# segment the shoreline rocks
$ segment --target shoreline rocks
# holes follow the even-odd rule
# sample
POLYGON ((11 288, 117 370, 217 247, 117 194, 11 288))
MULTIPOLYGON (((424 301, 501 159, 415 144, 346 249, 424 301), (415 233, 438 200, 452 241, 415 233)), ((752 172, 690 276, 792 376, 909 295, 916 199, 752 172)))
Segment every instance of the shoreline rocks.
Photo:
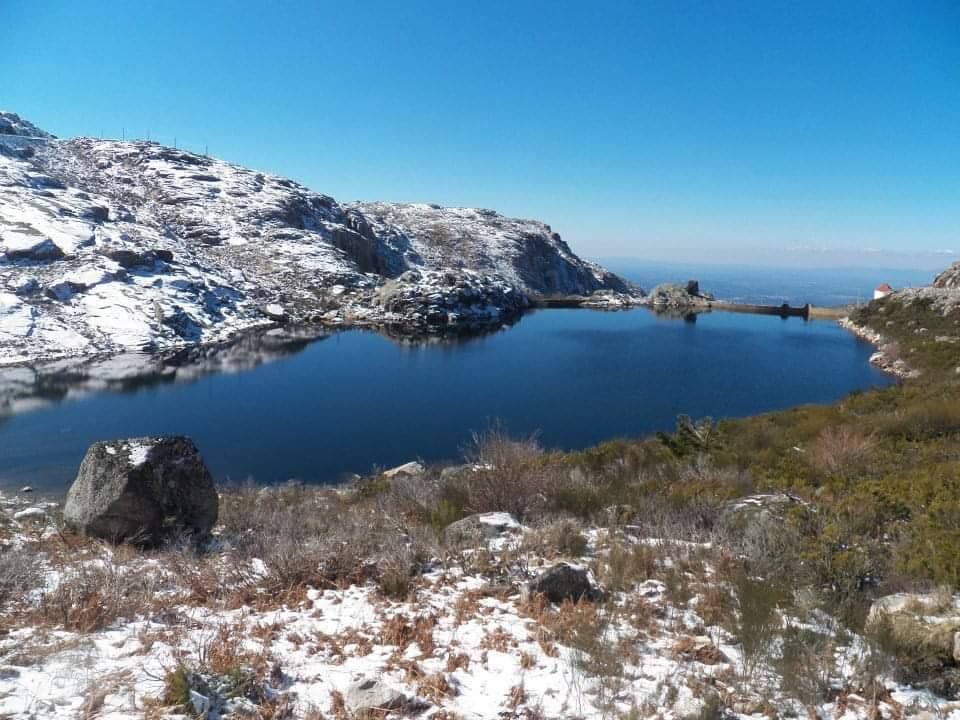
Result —
POLYGON ((879 369, 902 379, 909 379, 918 377, 920 372, 911 368, 906 362, 896 356, 896 346, 892 343, 888 342, 884 336, 868 327, 862 326, 855 323, 848 317, 838 320, 840 326, 877 348, 876 352, 871 355, 869 362, 879 369))

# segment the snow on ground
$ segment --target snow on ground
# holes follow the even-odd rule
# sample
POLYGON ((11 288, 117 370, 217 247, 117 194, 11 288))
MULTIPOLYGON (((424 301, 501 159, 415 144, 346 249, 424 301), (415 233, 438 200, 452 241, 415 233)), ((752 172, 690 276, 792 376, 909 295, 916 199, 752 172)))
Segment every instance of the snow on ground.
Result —
MULTIPOLYGON (((15 719, 102 717, 107 720, 171 716, 161 701, 169 680, 180 666, 207 673, 208 688, 216 687, 214 667, 233 679, 259 667, 265 690, 249 698, 216 699, 214 691, 192 695, 196 707, 212 707, 208 717, 256 716, 265 707, 286 709, 290 717, 343 717, 342 700, 356 681, 373 680, 406 695, 406 708, 385 715, 476 719, 525 718, 695 717, 711 695, 720 695, 736 717, 802 716, 845 719, 926 717, 960 720, 960 706, 891 682, 878 702, 838 686, 835 699, 811 708, 783 694, 775 669, 762 668, 746 680, 745 657, 734 635, 708 621, 704 596, 679 592, 673 575, 637 582, 602 607, 590 603, 555 605, 527 598, 519 586, 499 585, 462 563, 483 549, 432 563, 417 580, 415 594, 404 601, 387 600, 373 584, 304 589, 279 598, 260 595, 232 606, 190 602, 178 571, 159 558, 131 556, 123 549, 87 545, 65 560, 46 553, 37 557, 46 569, 45 589, 31 603, 56 605, 58 588, 96 568, 111 577, 133 574, 154 587, 154 606, 92 632, 66 631, 51 617, 34 613, 32 623, 0 614, 0 717, 15 719)), ((635 545, 658 549, 673 559, 666 569, 686 567, 690 584, 723 582, 709 563, 696 575, 697 558, 710 558, 709 546, 636 537, 635 545)), ((3 543, 24 544, 39 533, 56 537, 46 523, 48 505, 7 522, 3 543)), ((489 563, 522 561, 532 576, 548 563, 523 544, 530 531, 524 531, 499 544, 489 563)), ((833 674, 841 682, 852 677, 864 646, 855 636, 836 647, 833 674)), ((610 531, 590 529, 588 548, 580 562, 594 564, 612 551, 610 531)), ((781 618, 801 628, 830 635, 837 626, 828 616, 813 614, 810 619, 781 618)), ((0 500, 2 511, 24 513, 22 501, 0 500)), ((254 558, 247 577, 267 574, 265 563, 254 558)))

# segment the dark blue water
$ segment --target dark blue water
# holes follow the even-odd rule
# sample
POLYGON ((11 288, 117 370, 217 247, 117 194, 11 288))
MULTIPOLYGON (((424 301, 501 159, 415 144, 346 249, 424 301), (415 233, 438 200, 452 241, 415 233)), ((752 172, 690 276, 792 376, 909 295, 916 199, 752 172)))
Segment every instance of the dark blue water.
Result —
POLYGON ((676 414, 721 417, 746 415, 800 404, 831 402, 854 390, 889 382, 867 363, 872 349, 830 322, 720 313, 700 315, 695 322, 659 318, 639 308, 628 312, 549 310, 529 314, 510 330, 459 344, 406 347, 377 334, 358 331, 340 333, 244 371, 212 374, 177 383, 190 369, 157 384, 156 378, 126 383, 126 391, 105 390, 73 399, 46 389, 47 407, 8 414, 0 423, 0 486, 29 484, 54 491, 70 483, 86 448, 94 440, 146 434, 181 433, 193 436, 218 480, 273 482, 294 478, 312 482, 326 482, 415 459, 455 459, 472 432, 499 418, 515 434, 539 433, 543 445, 553 448, 581 448, 615 436, 636 437, 674 426, 676 414))

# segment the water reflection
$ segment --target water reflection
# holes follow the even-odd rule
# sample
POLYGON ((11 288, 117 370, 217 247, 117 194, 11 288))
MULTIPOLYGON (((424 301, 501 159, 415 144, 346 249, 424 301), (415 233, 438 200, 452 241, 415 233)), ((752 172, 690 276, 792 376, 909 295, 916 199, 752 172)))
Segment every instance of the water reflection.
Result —
POLYGON ((161 384, 188 383, 214 373, 235 373, 248 371, 258 366, 300 352, 312 343, 329 337, 330 332, 317 328, 281 328, 242 336, 229 344, 185 348, 154 354, 128 353, 109 356, 71 359, 9 368, 0 370, 0 419, 99 392, 131 392, 161 384))
MULTIPOLYGON (((313 343, 329 338, 338 331, 314 326, 278 328, 246 334, 229 343, 206 346, 195 346, 157 353, 132 353, 67 359, 0 369, 0 425, 11 416, 101 392, 130 393, 159 385, 193 382, 212 374, 242 373, 301 352, 313 343)), ((499 326, 454 332, 412 336, 401 328, 384 328, 380 333, 401 347, 419 347, 460 346, 503 331, 516 324, 517 319, 499 326)))

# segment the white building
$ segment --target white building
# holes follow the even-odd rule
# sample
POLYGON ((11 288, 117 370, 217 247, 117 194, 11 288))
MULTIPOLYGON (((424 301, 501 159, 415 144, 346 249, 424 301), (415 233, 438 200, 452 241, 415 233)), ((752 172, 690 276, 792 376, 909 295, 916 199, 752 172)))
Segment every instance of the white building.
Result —
POLYGON ((889 284, 883 283, 876 288, 874 292, 874 300, 882 299, 892 294, 894 290, 889 284))

